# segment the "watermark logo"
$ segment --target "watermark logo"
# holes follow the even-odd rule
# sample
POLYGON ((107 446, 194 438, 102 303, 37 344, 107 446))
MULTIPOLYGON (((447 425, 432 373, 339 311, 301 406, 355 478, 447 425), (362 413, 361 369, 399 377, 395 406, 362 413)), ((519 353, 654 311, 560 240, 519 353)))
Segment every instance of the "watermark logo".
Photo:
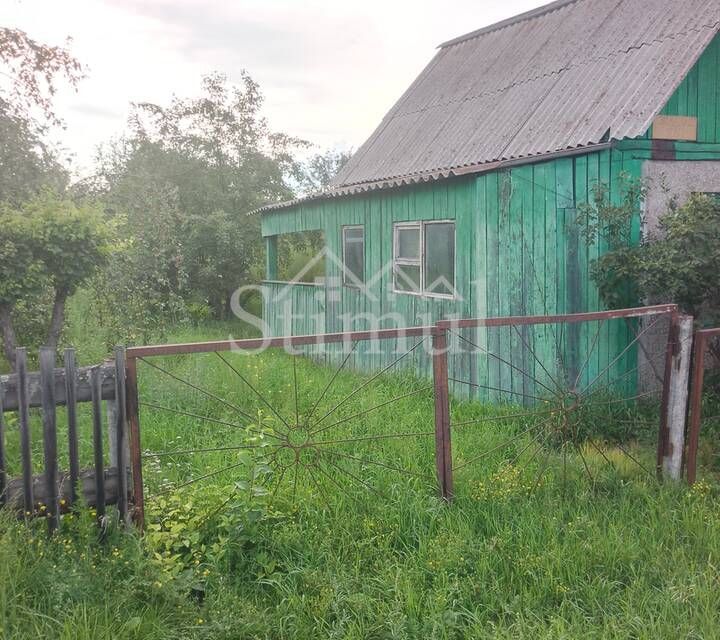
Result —
MULTIPOLYGON (((416 269, 414 274, 389 260, 368 277, 361 277, 348 270, 342 259, 326 247, 313 257, 291 281, 266 281, 260 284, 240 286, 231 296, 231 309, 236 317, 254 329, 261 337, 253 341, 252 349, 242 341, 236 341, 237 351, 256 353, 278 345, 278 338, 285 338, 282 345, 289 353, 300 353, 306 345, 314 345, 321 350, 327 346, 321 337, 332 333, 334 342, 338 342, 337 334, 348 334, 341 342, 346 350, 353 349, 356 335, 362 333, 363 353, 370 355, 388 354, 388 346, 381 343, 391 335, 395 338, 393 349, 399 352, 411 347, 418 336, 417 327, 425 327, 428 338, 431 334, 433 324, 439 320, 459 319, 464 298, 449 279, 439 275, 431 281, 416 269), (323 263, 326 275, 311 281, 309 277, 323 263), (262 301, 262 312, 259 316, 247 302, 253 301, 256 309, 258 300, 262 301)), ((426 339, 428 350, 432 341, 426 339)))

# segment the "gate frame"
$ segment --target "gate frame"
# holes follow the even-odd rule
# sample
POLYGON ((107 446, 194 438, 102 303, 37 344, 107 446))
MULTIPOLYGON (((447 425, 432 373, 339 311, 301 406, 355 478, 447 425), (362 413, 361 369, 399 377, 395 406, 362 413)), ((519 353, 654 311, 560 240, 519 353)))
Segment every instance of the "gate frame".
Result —
POLYGON ((430 354, 432 359, 434 391, 435 464, 440 498, 450 503, 453 497, 453 470, 451 436, 448 359, 448 332, 453 329, 487 327, 535 325, 558 323, 573 323, 667 315, 670 322, 666 352, 657 453, 657 475, 662 477, 662 463, 668 447, 668 407, 673 358, 677 351, 677 334, 679 315, 678 305, 658 305, 638 308, 571 314, 442 320, 430 326, 293 336, 132 347, 125 351, 126 388, 125 411, 128 425, 134 505, 132 517, 141 531, 144 527, 144 490, 142 474, 142 453, 137 370, 137 360, 145 357, 224 352, 235 350, 248 351, 271 348, 283 348, 415 337, 432 338, 430 354))
POLYGON ((131 465, 134 498, 133 519, 140 530, 144 529, 145 514, 144 507, 144 488, 142 474, 142 453, 137 370, 137 360, 146 357, 237 351, 252 351, 260 349, 311 346, 376 340, 397 339, 417 337, 424 338, 431 337, 433 342, 430 352, 433 362, 433 369, 439 374, 435 377, 435 427, 436 449, 435 461, 441 498, 449 500, 451 495, 451 473, 445 463, 447 457, 441 453, 446 450, 449 457, 449 403, 447 365, 447 349, 440 348, 446 341, 445 332, 436 326, 422 326, 396 329, 383 329, 269 338, 260 338, 134 347, 126 349, 126 412, 129 433, 131 465), (438 409, 438 399, 445 405, 445 409, 438 409))
POLYGON ((668 316, 669 323, 662 389, 656 465, 656 475, 660 481, 663 476, 663 464, 665 456, 669 454, 670 435, 668 418, 671 389, 671 380, 673 369, 673 360, 678 352, 678 335, 680 319, 679 306, 674 304, 651 306, 605 311, 565 314, 529 316, 513 316, 490 318, 481 318, 439 321, 436 326, 445 331, 469 328, 534 326, 559 323, 572 324, 604 320, 640 318, 652 316, 668 316))

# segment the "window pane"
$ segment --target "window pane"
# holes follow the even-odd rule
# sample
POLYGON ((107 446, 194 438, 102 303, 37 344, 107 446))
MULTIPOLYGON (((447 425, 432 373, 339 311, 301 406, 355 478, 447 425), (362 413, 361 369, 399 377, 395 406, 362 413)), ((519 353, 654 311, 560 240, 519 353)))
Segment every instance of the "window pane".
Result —
POLYGON ((454 295, 454 289, 455 239, 455 223, 438 223, 425 225, 425 288, 427 293, 443 295, 454 295))
POLYGON ((364 275, 364 228, 347 228, 343 230, 344 246, 343 252, 345 273, 344 274, 344 283, 352 285, 358 285, 365 282, 364 275))
POLYGON ((404 227, 400 226, 396 227, 397 233, 397 259, 412 260, 420 260, 420 227, 404 227))
POLYGON ((421 272, 419 266, 397 265, 395 267, 395 289, 399 291, 420 292, 420 280, 421 272))

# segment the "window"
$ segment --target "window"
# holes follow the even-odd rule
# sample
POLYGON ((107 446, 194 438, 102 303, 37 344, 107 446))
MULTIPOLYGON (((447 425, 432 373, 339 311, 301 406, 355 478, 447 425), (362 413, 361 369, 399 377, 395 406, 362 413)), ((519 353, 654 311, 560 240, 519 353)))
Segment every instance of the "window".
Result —
POLYGON ((422 292, 421 279, 421 223, 399 225, 395 226, 394 278, 396 291, 418 293, 422 292))
POLYGON ((454 292, 455 240, 455 223, 424 224, 424 232, 425 236, 424 243, 425 250, 424 269, 424 288, 427 293, 434 295, 453 296, 454 292))
POLYGON ((394 282, 396 291, 420 295, 447 297, 453 297, 455 293, 454 283, 455 277, 455 223, 451 221, 399 223, 394 226, 394 282))
POLYGON ((364 227, 360 226, 343 227, 343 283, 348 286, 360 286, 365 283, 365 270, 364 227))

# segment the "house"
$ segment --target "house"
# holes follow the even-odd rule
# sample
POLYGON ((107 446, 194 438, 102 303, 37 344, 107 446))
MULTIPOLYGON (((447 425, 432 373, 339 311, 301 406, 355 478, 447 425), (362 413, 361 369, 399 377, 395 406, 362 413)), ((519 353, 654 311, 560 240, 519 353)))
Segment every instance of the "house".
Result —
MULTIPOLYGON (((601 309, 601 300, 589 276, 589 265, 603 246, 588 247, 581 241, 576 209, 591 200, 597 183, 606 184, 615 203, 622 197, 621 176, 659 178, 680 196, 694 191, 720 192, 720 3, 716 0, 562 0, 446 42, 337 177, 331 189, 317 196, 260 209, 267 254, 265 319, 272 334, 300 334, 373 328, 372 322, 385 326, 424 325, 445 318, 568 313, 601 309), (277 243, 279 235, 310 230, 323 231, 328 255, 325 281, 313 284, 277 282, 277 243)), ((615 354, 629 341, 630 331, 621 330, 601 335, 601 348, 615 354)), ((476 378, 481 365, 466 357, 456 362, 465 379, 476 378)), ((647 220, 660 214, 665 201, 657 191, 648 198, 647 220)), ((372 366, 388 361, 388 354, 360 355, 357 364, 372 366)), ((641 232, 639 220, 632 231, 636 242, 641 232)))

